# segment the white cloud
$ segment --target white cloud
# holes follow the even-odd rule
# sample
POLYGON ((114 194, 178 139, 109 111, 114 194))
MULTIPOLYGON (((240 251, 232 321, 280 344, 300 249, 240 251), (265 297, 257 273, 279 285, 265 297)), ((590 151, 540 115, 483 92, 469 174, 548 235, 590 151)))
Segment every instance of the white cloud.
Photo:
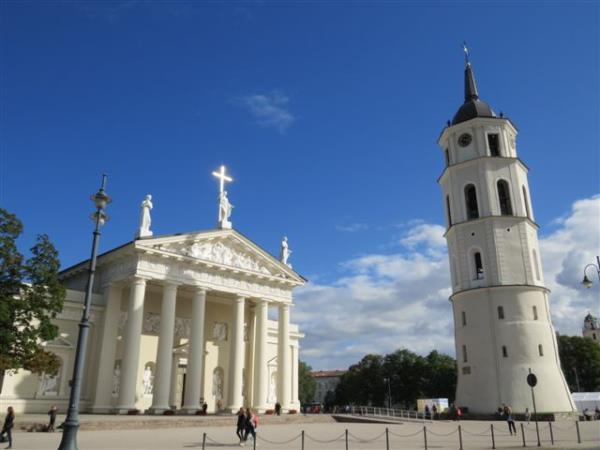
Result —
MULTIPOLYGON (((404 229, 399 241, 401 248, 394 254, 373 253, 340 263, 343 274, 331 283, 314 283, 301 288, 296 295, 293 319, 307 336, 301 343, 301 357, 316 368, 345 368, 369 353, 385 354, 402 347, 424 354, 434 349, 454 355, 454 338, 451 305, 448 298, 451 293, 448 260, 443 226, 413 221, 404 229)), ((574 202, 571 212, 557 222, 558 228, 540 239, 540 244, 546 283, 552 291, 550 299, 554 324, 561 333, 580 335, 583 318, 588 309, 599 312, 600 283, 596 283, 590 292, 580 286, 584 264, 595 261, 595 255, 600 253, 600 195, 574 202)))
POLYGON ((349 223, 351 224, 341 225, 336 225, 335 228, 339 231, 352 233, 353 232, 365 231, 369 229, 369 227, 367 224, 359 223, 349 223))
POLYGON ((289 101, 289 98, 280 92, 275 91, 269 94, 254 94, 238 97, 235 101, 249 111, 256 120, 256 123, 262 126, 274 128, 283 133, 292 125, 295 120, 295 116, 287 109, 289 101))

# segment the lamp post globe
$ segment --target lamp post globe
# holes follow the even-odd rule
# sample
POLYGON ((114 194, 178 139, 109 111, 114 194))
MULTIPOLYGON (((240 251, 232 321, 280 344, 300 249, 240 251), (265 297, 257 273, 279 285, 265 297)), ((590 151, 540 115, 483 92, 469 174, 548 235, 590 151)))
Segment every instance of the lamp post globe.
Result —
POLYGON ((592 287, 593 283, 588 277, 586 272, 589 267, 593 267, 597 273, 599 281, 600 281, 600 256, 596 256, 597 264, 591 263, 586 265, 584 268, 583 273, 584 271, 584 276, 581 284, 586 288, 588 289, 592 287))
POLYGON ((63 433, 58 450, 77 450, 77 433, 79 426, 79 404, 81 392, 81 385, 84 368, 89 330, 89 319, 93 286, 100 232, 100 227, 106 223, 108 217, 104 211, 105 207, 112 201, 105 191, 107 176, 103 174, 101 187, 97 193, 90 197, 97 210, 90 216, 96 225, 93 232, 92 248, 82 316, 79 326, 79 332, 72 378, 70 382, 70 395, 66 420, 63 425, 63 433))

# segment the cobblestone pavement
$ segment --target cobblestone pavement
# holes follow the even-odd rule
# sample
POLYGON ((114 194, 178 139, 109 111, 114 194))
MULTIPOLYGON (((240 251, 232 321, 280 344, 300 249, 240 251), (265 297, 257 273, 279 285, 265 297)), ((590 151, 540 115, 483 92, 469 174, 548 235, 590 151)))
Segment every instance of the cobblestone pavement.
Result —
MULTIPOLYGON (((386 427, 390 450, 421 450, 425 448, 424 425, 427 429, 427 448, 432 449, 460 449, 458 422, 439 421, 432 423, 373 424, 369 423, 297 423, 267 424, 259 426, 256 449, 302 449, 302 433, 304 429, 304 450, 386 450, 386 427), (348 447, 346 447, 346 430, 348 430, 348 447)), ((232 417, 232 427, 216 426, 204 426, 192 428, 143 429, 94 431, 80 431, 78 441, 81 450, 113 449, 163 449, 202 449, 203 434, 206 433, 205 449, 227 449, 240 448, 235 436, 234 421, 232 417)), ((492 442, 490 425, 494 425, 494 443, 496 448, 524 448, 520 422, 517 426, 519 434, 510 436, 505 422, 464 421, 460 423, 464 450, 492 449, 492 442)), ((575 422, 553 422, 553 437, 556 445, 551 445, 550 429, 548 423, 540 423, 542 448, 563 449, 593 448, 600 449, 600 421, 579 423, 582 443, 578 444, 575 422)), ((32 433, 20 432, 14 434, 14 449, 56 449, 60 441, 60 433, 32 433)), ((538 448, 534 423, 524 424, 526 446, 538 448)), ((250 438, 245 448, 254 448, 250 438)))

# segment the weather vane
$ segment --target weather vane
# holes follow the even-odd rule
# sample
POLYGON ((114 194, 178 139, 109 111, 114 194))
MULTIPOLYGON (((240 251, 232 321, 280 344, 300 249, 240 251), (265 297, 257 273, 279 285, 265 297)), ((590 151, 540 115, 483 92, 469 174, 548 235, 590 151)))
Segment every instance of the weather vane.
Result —
POLYGON ((464 54, 465 52, 465 63, 468 64, 470 63, 469 58, 469 50, 467 46, 466 41, 463 41, 463 45, 462 43, 464 54))

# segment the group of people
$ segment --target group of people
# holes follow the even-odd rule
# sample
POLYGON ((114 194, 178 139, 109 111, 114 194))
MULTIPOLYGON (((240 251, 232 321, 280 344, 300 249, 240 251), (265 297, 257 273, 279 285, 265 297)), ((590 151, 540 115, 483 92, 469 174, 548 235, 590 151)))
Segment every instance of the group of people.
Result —
POLYGON ((252 413, 251 409, 241 407, 237 414, 237 425, 236 434, 239 439, 239 445, 244 446, 247 439, 250 434, 255 441, 256 439, 256 431, 258 427, 259 423, 259 419, 257 414, 252 413))
MULTIPOLYGON (((12 406, 7 407, 7 412, 2 429, 0 433, 0 442, 4 442, 8 441, 8 447, 5 449, 12 449, 13 440, 12 435, 12 431, 14 427, 15 414, 12 406)), ((48 425, 44 429, 44 431, 51 432, 55 431, 55 425, 58 409, 54 404, 47 413, 49 417, 49 421, 48 425)))

